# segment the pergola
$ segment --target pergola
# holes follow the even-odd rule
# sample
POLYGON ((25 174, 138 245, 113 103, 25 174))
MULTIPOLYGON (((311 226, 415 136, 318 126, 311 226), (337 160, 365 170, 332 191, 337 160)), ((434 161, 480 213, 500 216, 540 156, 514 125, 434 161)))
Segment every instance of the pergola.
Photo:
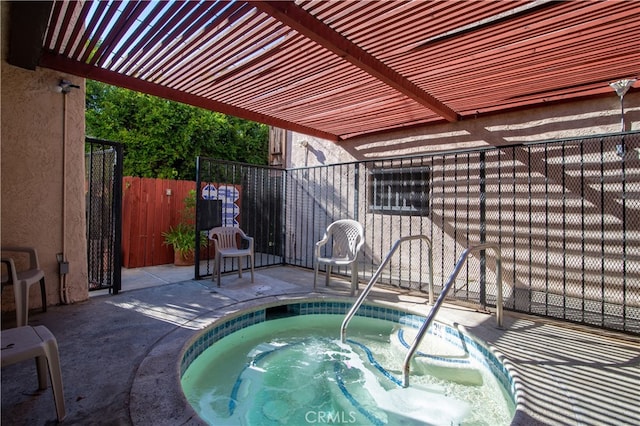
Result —
POLYGON ((133 1, 54 1, 13 3, 9 63, 26 68, 45 67, 334 141, 438 123, 460 121, 476 116, 613 93, 609 82, 640 75, 640 3, 632 1, 289 1, 183 1, 153 2, 133 1))

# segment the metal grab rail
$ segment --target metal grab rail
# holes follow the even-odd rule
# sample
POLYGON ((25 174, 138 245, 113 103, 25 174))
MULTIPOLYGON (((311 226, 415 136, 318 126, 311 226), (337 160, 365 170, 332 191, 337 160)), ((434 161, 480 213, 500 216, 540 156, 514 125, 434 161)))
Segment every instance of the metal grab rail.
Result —
POLYGON ((457 263, 448 281, 441 292, 437 300, 431 309, 425 321, 419 331, 410 349, 405 358, 403 366, 403 382, 402 384, 405 388, 409 386, 409 381, 410 361, 427 331, 433 322, 435 317, 446 297, 456 278, 468 256, 472 251, 483 250, 489 248, 493 249, 496 257, 496 273, 497 289, 496 316, 498 327, 502 327, 503 307, 501 256, 499 246, 493 243, 487 243, 469 247, 464 250, 457 263))
POLYGON ((427 242, 429 249, 429 254, 428 258, 429 266, 429 303, 433 304, 434 291, 433 290, 433 276, 432 253, 432 244, 430 239, 423 235, 403 236, 395 242, 382 263, 378 268, 344 319, 341 328, 341 340, 344 344, 346 340, 346 327, 361 305, 368 295, 371 289, 380 276, 383 269, 389 261, 393 254, 402 242, 411 240, 420 239, 427 242))

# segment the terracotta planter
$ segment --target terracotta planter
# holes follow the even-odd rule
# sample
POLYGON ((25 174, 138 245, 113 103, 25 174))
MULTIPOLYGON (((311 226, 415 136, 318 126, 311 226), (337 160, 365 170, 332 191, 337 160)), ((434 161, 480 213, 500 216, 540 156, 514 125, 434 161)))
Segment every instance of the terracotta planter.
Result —
POLYGON ((183 253, 174 250, 174 266, 190 266, 195 264, 195 255, 194 251, 183 253))

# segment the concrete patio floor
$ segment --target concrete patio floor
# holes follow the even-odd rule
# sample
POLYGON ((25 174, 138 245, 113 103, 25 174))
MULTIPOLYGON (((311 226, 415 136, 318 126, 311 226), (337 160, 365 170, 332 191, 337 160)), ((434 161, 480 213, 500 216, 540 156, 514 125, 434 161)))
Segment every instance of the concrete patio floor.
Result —
MULTIPOLYGON (((45 314, 34 310, 29 317, 30 325, 46 325, 57 338, 61 360, 67 415, 63 425, 163 425, 202 424, 182 396, 179 386, 177 366, 182 349, 188 340, 211 322, 228 314, 264 303, 306 296, 340 298, 348 296, 348 282, 335 279, 328 288, 321 284, 313 294, 312 271, 291 267, 264 268, 256 270, 255 283, 251 284, 248 273, 241 280, 235 275, 224 275, 220 289, 208 280, 193 281, 193 268, 165 266, 123 271, 123 290, 117 295, 94 293, 88 301, 66 306, 50 306, 45 314)), ((519 405, 514 425, 640 425, 640 338, 632 336, 507 313, 503 330, 496 327, 495 316, 452 305, 446 305, 437 316, 441 322, 461 324, 472 334, 484 340, 505 358, 517 381, 519 405)), ((6 425, 42 425, 57 423, 51 389, 38 392, 34 361, 29 361, 2 368, 2 403, 1 424, 6 425)), ((424 295, 376 287, 369 298, 374 302, 388 303, 421 313, 428 311, 424 295)), ((10 321, 3 321, 3 329, 11 326, 10 321)))

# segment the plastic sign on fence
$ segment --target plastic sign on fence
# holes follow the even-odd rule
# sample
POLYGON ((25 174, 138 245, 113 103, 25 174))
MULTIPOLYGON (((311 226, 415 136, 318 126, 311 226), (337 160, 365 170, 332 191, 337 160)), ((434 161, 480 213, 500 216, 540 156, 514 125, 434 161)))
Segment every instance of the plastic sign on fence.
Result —
POLYGON ((217 196, 217 191, 216 187, 212 184, 208 184, 203 187, 202 192, 202 198, 205 200, 214 200, 218 199, 217 196))
POLYGON ((205 200, 222 200, 222 226, 232 226, 239 227, 239 222, 236 220, 240 213, 240 208, 237 203, 240 195, 239 191, 234 185, 220 185, 217 189, 214 184, 206 184, 202 190, 202 198, 205 200))

